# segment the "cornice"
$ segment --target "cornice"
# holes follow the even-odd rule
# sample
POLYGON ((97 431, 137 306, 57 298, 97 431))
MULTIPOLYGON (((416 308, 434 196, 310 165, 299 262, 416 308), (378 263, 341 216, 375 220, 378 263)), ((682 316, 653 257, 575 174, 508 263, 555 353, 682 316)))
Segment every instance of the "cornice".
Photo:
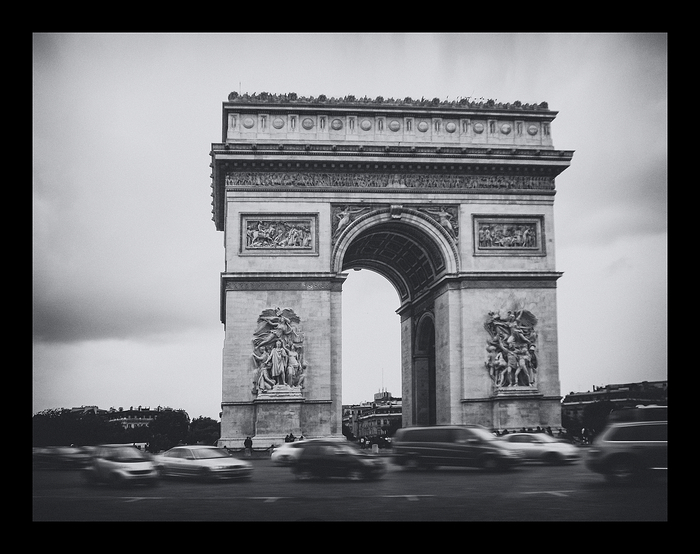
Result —
POLYGON ((295 142, 268 140, 244 141, 211 144, 210 156, 220 159, 247 156, 310 156, 343 157, 356 156, 363 157, 378 156, 389 159, 404 157, 409 161, 415 161, 422 158, 432 158, 462 160, 477 158, 485 158, 494 160, 503 159, 538 160, 563 160, 570 162, 574 155, 574 150, 557 150, 534 147, 488 147, 392 145, 340 144, 331 141, 321 142, 295 142))
POLYGON ((550 126, 557 113, 545 104, 504 103, 463 98, 455 101, 369 98, 300 97, 295 94, 231 94, 223 109, 223 141, 211 144, 212 212, 216 228, 222 231, 226 190, 259 191, 264 194, 294 190, 333 191, 334 186, 345 192, 373 193, 381 189, 440 192, 495 193, 553 194, 555 177, 570 165, 574 151, 554 150, 550 126), (357 173, 356 184, 338 177, 344 173, 357 173), (309 179, 287 177, 283 174, 308 173, 309 179), (491 174, 497 181, 486 183, 482 177, 491 174), (251 179, 242 174, 260 173, 260 179, 251 179))
POLYGON ((524 103, 520 101, 508 102, 500 102, 495 99, 489 99, 469 97, 459 97, 455 100, 442 99, 438 98, 427 99, 423 97, 417 100, 407 96, 403 99, 385 98, 381 96, 370 98, 366 96, 358 98, 352 95, 337 98, 324 95, 306 97, 300 96, 295 93, 239 93, 234 91, 229 94, 227 104, 239 107, 292 107, 296 108, 309 107, 319 109, 329 108, 366 109, 382 110, 389 109, 416 110, 434 110, 438 109, 447 110, 494 111, 546 113, 554 115, 558 112, 549 111, 548 102, 532 103, 524 103))

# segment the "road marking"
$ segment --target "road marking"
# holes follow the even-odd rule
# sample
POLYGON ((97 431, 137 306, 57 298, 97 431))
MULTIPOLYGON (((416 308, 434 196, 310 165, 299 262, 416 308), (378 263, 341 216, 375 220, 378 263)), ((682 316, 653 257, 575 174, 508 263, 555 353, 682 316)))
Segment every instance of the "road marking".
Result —
POLYGON ((383 495, 378 497, 382 498, 380 497, 389 498, 404 498, 410 501, 417 501, 421 498, 418 497, 433 497, 436 495, 409 495, 403 494, 405 495, 383 495))
POLYGON ((548 494, 556 496, 567 497, 569 492, 570 493, 575 492, 575 491, 570 490, 567 490, 563 491, 528 491, 520 493, 522 494, 548 494))

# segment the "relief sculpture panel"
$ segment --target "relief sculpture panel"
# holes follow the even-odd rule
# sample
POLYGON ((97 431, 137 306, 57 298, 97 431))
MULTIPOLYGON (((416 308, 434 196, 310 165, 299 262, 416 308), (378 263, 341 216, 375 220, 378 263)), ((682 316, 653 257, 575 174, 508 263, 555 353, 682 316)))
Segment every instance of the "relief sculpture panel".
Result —
POLYGON ((474 216, 474 255, 512 255, 545 256, 543 229, 543 221, 541 216, 516 216, 512 217, 492 216, 474 216))
POLYGON ((257 321, 257 327, 254 333, 252 342, 253 350, 251 359, 254 373, 252 393, 258 395, 290 388, 295 389, 299 393, 305 386, 307 364, 304 358, 304 336, 300 328, 300 319, 293 310, 286 308, 282 309, 278 307, 264 310, 260 315, 257 321))
POLYGON ((277 254, 286 255, 303 254, 317 254, 317 234, 316 215, 264 214, 243 214, 241 218, 241 254, 269 254, 270 250, 277 254))
POLYGON ((497 388, 517 386, 535 387, 538 368, 537 347, 537 333, 535 329, 537 318, 527 310, 521 309, 495 312, 490 312, 484 326, 489 336, 487 340, 487 359, 485 365, 494 384, 497 388))

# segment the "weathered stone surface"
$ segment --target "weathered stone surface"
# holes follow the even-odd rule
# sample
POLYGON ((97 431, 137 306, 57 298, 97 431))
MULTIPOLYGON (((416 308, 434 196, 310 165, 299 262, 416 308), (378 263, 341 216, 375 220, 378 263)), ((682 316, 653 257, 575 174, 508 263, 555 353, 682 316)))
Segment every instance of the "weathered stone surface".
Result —
MULTIPOLYGON (((212 144, 213 220, 224 233, 225 268, 221 275, 221 320, 225 327, 222 367, 222 443, 232 445, 250 436, 276 441, 290 432, 307 436, 334 436, 342 434, 341 339, 342 284, 349 269, 371 269, 387 277, 399 292, 402 341, 403 423, 479 423, 493 428, 560 425, 557 328, 555 252, 553 211, 555 177, 569 166, 573 152, 554 150, 550 126, 557 113, 541 107, 518 110, 502 107, 291 102, 268 97, 224 102, 222 143, 212 144), (303 335, 304 387, 255 391, 261 363, 253 361, 253 336, 263 311, 289 308, 299 319, 294 324, 303 335), (528 310, 538 321, 531 343, 518 343, 504 331, 505 346, 534 346, 528 352, 536 353, 537 375, 528 386, 499 387, 486 366, 490 336, 484 326, 491 312, 528 310)), ((295 355, 288 343, 286 359, 295 355)))

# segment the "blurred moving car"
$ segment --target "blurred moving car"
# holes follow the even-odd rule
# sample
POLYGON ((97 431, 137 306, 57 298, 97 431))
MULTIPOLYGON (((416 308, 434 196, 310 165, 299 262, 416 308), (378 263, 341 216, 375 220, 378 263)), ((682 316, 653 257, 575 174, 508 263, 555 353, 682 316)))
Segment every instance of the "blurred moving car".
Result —
POLYGON ((296 460, 301 452, 301 448, 305 441, 298 441, 296 442, 284 443, 274 448, 270 458, 274 465, 289 466, 296 460))
POLYGON ((378 456, 363 451, 353 443, 330 440, 317 439, 300 442, 299 455, 292 465, 292 470, 297 479, 326 478, 341 477, 356 480, 376 479, 383 475, 386 469, 385 461, 378 456))
POLYGON ((189 445, 185 446, 177 446, 155 457, 156 461, 161 472, 164 477, 185 477, 205 479, 249 479, 252 475, 253 468, 250 462, 232 457, 223 449, 212 446, 198 445, 189 445))
POLYGON ((54 468, 58 469, 63 468, 76 468, 85 467, 90 462, 91 456, 91 447, 61 446, 51 446, 47 447, 33 447, 33 462, 35 467, 39 467, 54 468))
POLYGON ((522 433, 518 432, 498 438, 510 448, 520 454, 524 460, 531 461, 537 461, 549 464, 560 464, 578 461, 581 457, 579 448, 570 443, 559 440, 545 433, 522 433))
POLYGON ((157 467, 151 457, 132 445, 126 444, 107 444, 97 446, 94 450, 91 462, 84 470, 86 479, 92 483, 106 483, 116 486, 131 484, 143 484, 154 485, 158 482, 160 475, 157 467))
POLYGON ((587 467, 593 471, 604 475, 607 480, 614 483, 625 484, 637 481, 643 476, 654 473, 667 475, 667 421, 644 422, 613 423, 606 427, 594 440, 592 445, 588 450, 586 461, 587 467))
POLYGON ((393 459, 398 465, 413 469, 421 468, 426 469, 441 466, 457 466, 482 468, 488 470, 501 470, 511 468, 522 463, 522 457, 497 438, 487 429, 478 425, 456 426, 407 427, 396 430, 393 441, 393 459))
POLYGON ((667 406, 659 405, 640 405, 633 407, 626 407, 613 410, 608 417, 608 423, 617 423, 637 421, 667 421, 667 406))

